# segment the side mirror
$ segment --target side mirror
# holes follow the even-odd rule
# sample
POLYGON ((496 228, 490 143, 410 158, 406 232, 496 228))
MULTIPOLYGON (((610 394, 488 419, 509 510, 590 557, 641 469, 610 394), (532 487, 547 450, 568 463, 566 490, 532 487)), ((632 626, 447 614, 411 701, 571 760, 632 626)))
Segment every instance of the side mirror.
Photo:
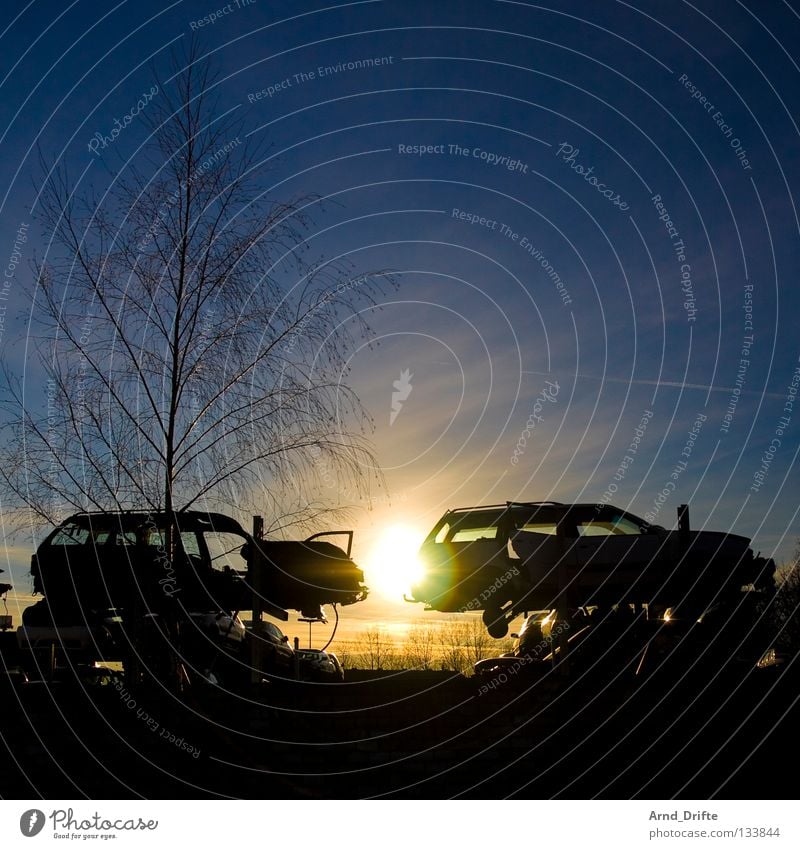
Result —
POLYGON ((289 641, 289 640, 288 636, 284 635, 282 638, 282 642, 284 643, 288 643, 289 641))
POLYGON ((249 561, 251 553, 251 548, 249 543, 244 543, 239 550, 240 555, 245 561, 249 561))

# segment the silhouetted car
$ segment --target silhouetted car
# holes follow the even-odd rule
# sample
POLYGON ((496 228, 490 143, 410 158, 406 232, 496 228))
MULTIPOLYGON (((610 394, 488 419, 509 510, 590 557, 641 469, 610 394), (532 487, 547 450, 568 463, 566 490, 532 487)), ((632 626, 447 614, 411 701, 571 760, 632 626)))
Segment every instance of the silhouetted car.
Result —
MULTIPOLYGON (((347 552, 315 535, 304 541, 275 541, 253 538, 235 520, 222 514, 188 511, 175 514, 174 556, 166 555, 167 516, 164 512, 127 511, 74 514, 51 532, 39 546, 31 564, 34 594, 43 594, 41 601, 25 610, 17 634, 18 647, 32 656, 69 653, 76 664, 99 660, 159 664, 167 641, 181 660, 170 659, 169 664, 182 663, 210 679, 220 680, 221 667, 245 677, 248 635, 237 613, 252 608, 255 595, 268 615, 287 618, 286 609, 296 609, 310 616, 318 615, 323 603, 351 604, 367 597, 362 572, 350 558, 351 531, 347 552), (228 665, 220 653, 233 659, 228 665)), ((292 649, 267 626, 263 638, 269 650, 262 655, 268 671, 283 675, 291 664, 292 649)))
POLYGON ((512 651, 498 657, 486 658, 475 664, 474 671, 481 684, 491 680, 505 683, 514 679, 523 681, 546 672, 561 661, 563 648, 567 649, 571 675, 590 676, 608 682, 622 673, 628 676, 659 677, 669 687, 675 681, 691 678, 704 684, 715 679, 733 678, 741 681, 756 670, 777 669, 782 661, 772 646, 774 635, 761 615, 758 592, 746 592, 735 609, 717 603, 697 618, 675 618, 670 611, 651 616, 648 610, 627 604, 605 609, 593 608, 570 611, 569 616, 559 620, 555 610, 536 613, 526 619, 512 651))
POLYGON ((31 561, 34 594, 44 594, 42 600, 24 611, 17 637, 20 648, 44 655, 53 647, 58 654, 69 653, 75 663, 128 660, 133 642, 147 655, 147 642, 156 658, 166 639, 181 646, 181 654, 193 669, 203 674, 213 665, 219 650, 239 656, 245 640, 244 626, 236 614, 249 594, 242 550, 250 538, 235 521, 222 515, 191 512, 181 516, 177 530, 176 555, 170 560, 165 553, 165 514, 132 511, 119 513, 88 513, 71 516, 44 539, 31 561))
POLYGON ((418 552, 424 574, 412 588, 411 601, 423 602, 433 609, 446 612, 484 610, 484 621, 493 637, 505 636, 510 619, 536 609, 591 606, 608 607, 625 603, 648 604, 653 608, 682 607, 697 616, 721 597, 740 594, 744 585, 767 591, 774 590, 774 561, 753 555, 748 538, 728 533, 689 530, 688 523, 675 532, 652 524, 630 513, 607 504, 563 504, 555 502, 510 503, 450 510, 436 524, 418 552))
POLYGON ((289 638, 283 634, 279 627, 269 621, 262 621, 257 637, 256 633, 251 634, 251 639, 256 639, 260 637, 263 641, 263 670, 267 675, 285 679, 294 679, 295 651, 289 643, 289 638))
POLYGON ((300 661, 300 675, 303 680, 318 682, 335 682, 344 680, 344 670, 338 658, 335 654, 318 649, 299 649, 297 653, 300 661))
POLYGON ((538 611, 526 618, 518 634, 511 634, 516 640, 513 650, 502 655, 483 659, 476 663, 473 670, 475 675, 482 680, 500 677, 501 673, 506 673, 506 677, 518 675, 523 678, 529 673, 537 674, 546 670, 559 655, 562 634, 570 648, 574 648, 585 635, 590 623, 589 614, 584 611, 577 611, 575 617, 562 622, 556 620, 556 610, 538 611))

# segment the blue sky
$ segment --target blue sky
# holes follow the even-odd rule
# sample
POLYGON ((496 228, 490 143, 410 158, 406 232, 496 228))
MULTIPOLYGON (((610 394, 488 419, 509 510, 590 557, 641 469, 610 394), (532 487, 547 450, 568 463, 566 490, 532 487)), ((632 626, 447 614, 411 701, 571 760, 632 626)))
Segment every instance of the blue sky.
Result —
MULTIPOLYGON (((142 1, 100 7, 90 2, 9 4, 3 10, 2 155, 0 162, 0 257, 6 267, 20 222, 31 227, 7 297, 2 354, 11 371, 22 375, 29 306, 21 293, 29 259, 44 251, 35 222, 37 147, 101 194, 130 161, 140 162, 146 128, 136 117, 97 154, 88 149, 91 139, 108 134, 152 85, 152 65, 166 77, 169 47, 197 33, 220 67, 219 109, 237 109, 250 133, 269 141, 274 197, 314 193, 330 200, 315 221, 310 244, 321 256, 348 255, 359 269, 393 268, 400 286, 371 318, 381 346, 355 351, 350 379, 376 421, 374 441, 392 499, 353 516, 364 548, 385 523, 401 522, 424 531, 447 507, 512 499, 596 501, 615 482, 614 502, 642 516, 652 508, 682 456, 687 462, 660 508, 659 522, 671 527, 678 504, 689 501, 694 525, 752 535, 755 547, 786 561, 798 536, 800 405, 785 411, 799 357, 798 212, 798 4, 555 2, 547 7, 521 2, 228 3, 157 3, 142 1), (411 389, 390 426, 393 384, 408 369, 411 389), (651 413, 632 463, 614 480, 644 414, 651 413), (525 430, 547 380, 559 386, 525 430), (774 447, 762 485, 752 488, 770 444, 774 447), (736 388, 735 413, 724 424, 736 388)), ((14 550, 15 578, 29 552, 14 550)))

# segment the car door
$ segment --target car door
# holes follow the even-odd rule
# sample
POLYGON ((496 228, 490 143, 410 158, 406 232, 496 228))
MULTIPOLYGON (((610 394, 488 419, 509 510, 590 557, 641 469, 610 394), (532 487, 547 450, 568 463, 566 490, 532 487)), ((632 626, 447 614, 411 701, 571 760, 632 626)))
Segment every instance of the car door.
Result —
POLYGON ((640 601, 648 601, 650 578, 658 571, 657 560, 663 539, 657 534, 648 532, 644 524, 623 511, 607 506, 599 509, 590 506, 572 511, 569 542, 570 562, 575 567, 575 583, 586 590, 606 590, 614 600, 641 594, 640 601))
POLYGON ((518 509, 514 517, 513 527, 509 534, 509 546, 512 565, 519 569, 530 586, 527 592, 527 597, 531 607, 549 608, 553 602, 553 598, 565 576, 559 572, 560 567, 571 563, 568 548, 569 543, 560 534, 564 509, 545 507, 524 512, 518 509))

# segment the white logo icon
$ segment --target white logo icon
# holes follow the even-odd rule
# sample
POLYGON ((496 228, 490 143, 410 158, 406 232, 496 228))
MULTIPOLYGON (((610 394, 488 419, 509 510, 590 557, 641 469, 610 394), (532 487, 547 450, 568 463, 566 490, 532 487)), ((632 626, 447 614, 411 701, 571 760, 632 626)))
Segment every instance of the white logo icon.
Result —
POLYGON ((393 425, 398 415, 402 408, 403 404, 408 398, 413 388, 411 382, 413 376, 407 368, 400 373, 400 378, 392 383, 395 390, 392 394, 390 421, 390 426, 393 425))
POLYGON ((22 814, 20 821, 20 830, 24 836, 31 837, 38 835, 44 827, 45 821, 44 813, 40 810, 36 809, 31 809, 22 814))

